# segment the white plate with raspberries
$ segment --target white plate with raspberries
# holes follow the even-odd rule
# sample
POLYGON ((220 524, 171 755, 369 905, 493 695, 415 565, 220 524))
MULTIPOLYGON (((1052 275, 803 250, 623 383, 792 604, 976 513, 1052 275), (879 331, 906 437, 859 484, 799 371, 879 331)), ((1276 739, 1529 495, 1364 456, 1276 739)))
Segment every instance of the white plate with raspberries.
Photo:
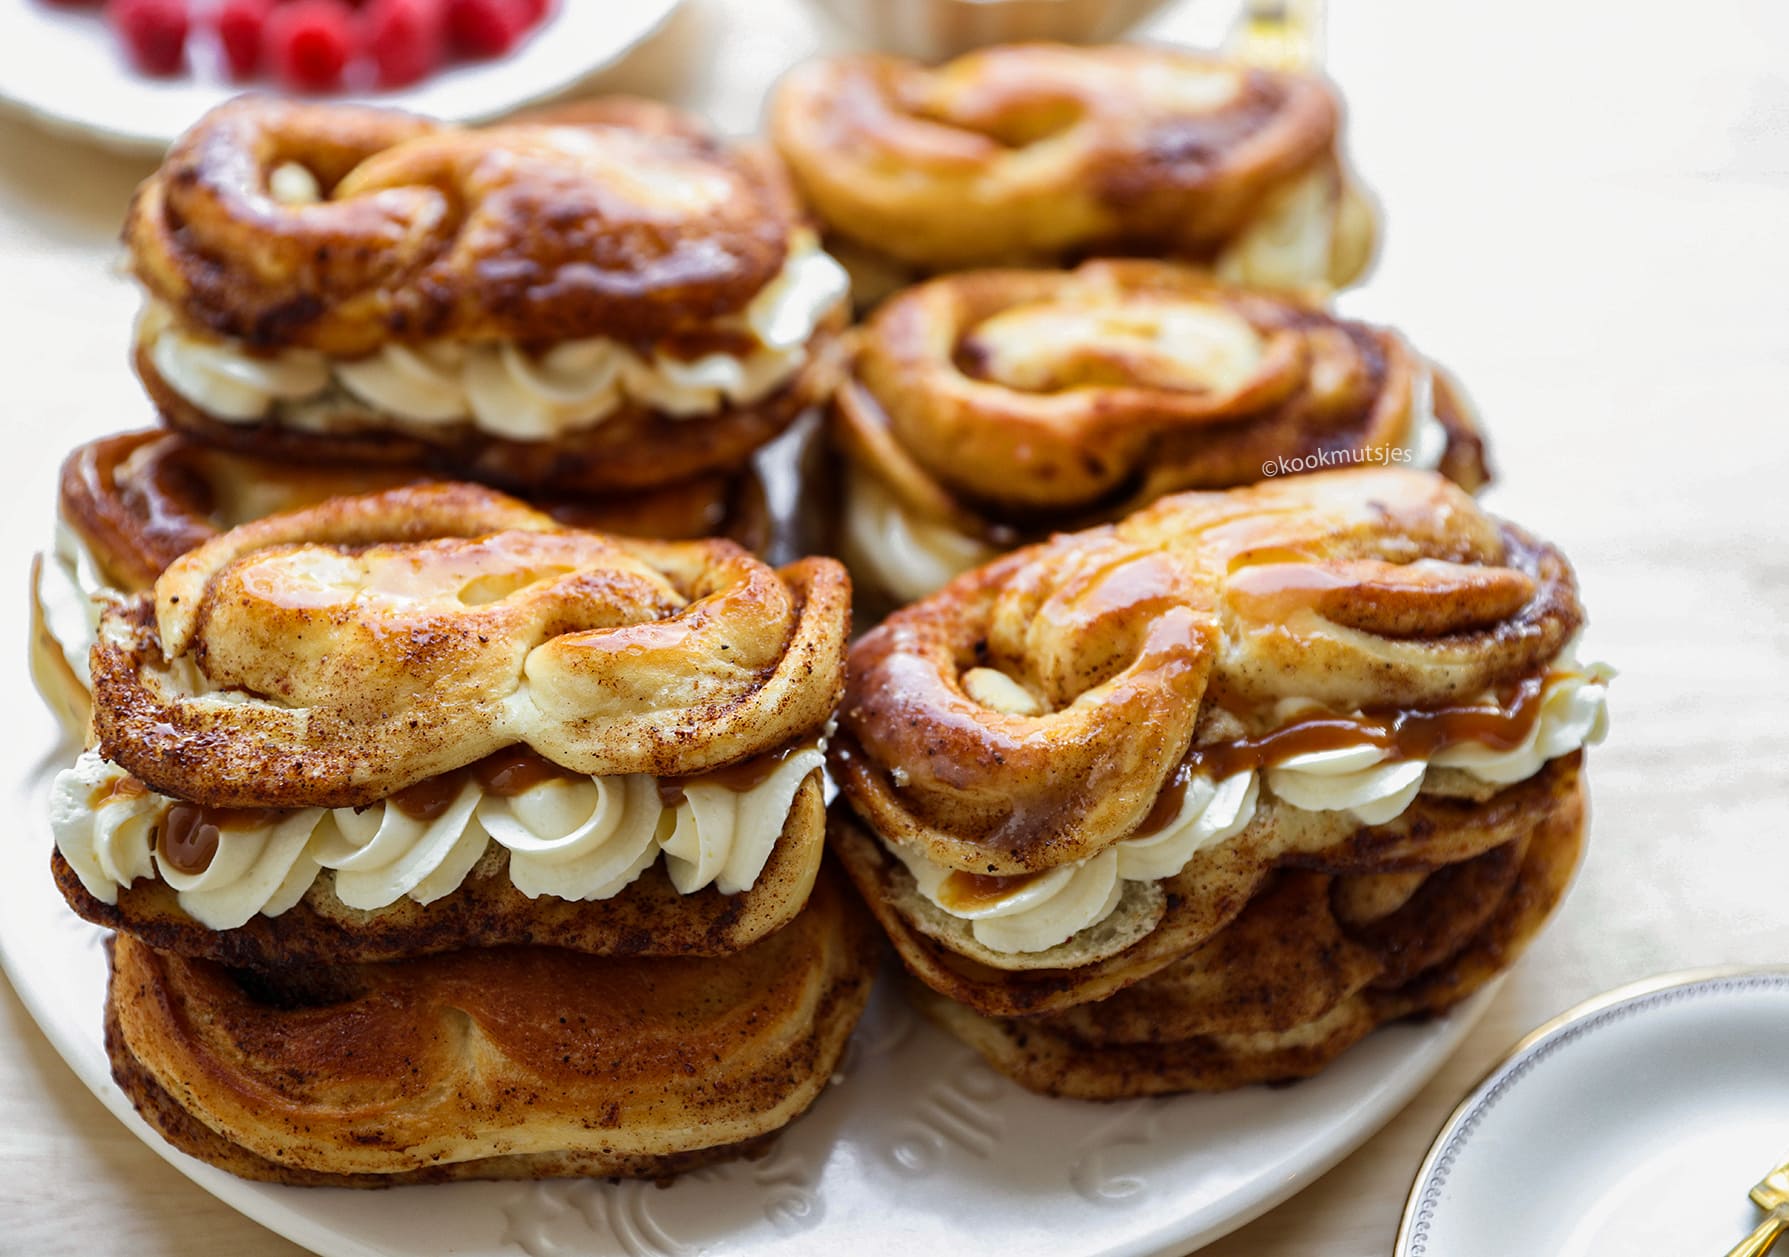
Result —
POLYGON ((242 91, 263 90, 327 100, 385 104, 452 121, 479 122, 566 91, 616 60, 658 28, 680 0, 0 0, 0 103, 113 148, 158 154, 208 109, 242 91))

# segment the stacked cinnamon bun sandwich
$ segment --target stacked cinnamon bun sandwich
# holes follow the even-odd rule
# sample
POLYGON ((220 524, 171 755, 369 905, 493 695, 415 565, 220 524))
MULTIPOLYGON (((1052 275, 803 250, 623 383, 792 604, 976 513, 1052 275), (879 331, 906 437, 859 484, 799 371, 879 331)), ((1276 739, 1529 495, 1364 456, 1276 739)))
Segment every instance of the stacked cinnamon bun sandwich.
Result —
POLYGON ((823 843, 822 745, 842 681, 850 588, 841 567, 823 558, 772 569, 730 541, 645 541, 571 528, 515 499, 471 484, 429 483, 328 500, 222 531, 175 558, 144 592, 118 596, 104 608, 92 657, 92 744, 53 784, 56 880, 76 913, 116 930, 107 1020, 114 1074, 146 1117, 176 1146, 247 1177, 352 1187, 464 1177, 666 1174, 760 1143, 808 1106, 828 1080, 867 995, 875 941, 820 863, 823 843))
POLYGON ((1197 270, 1165 262, 1107 259, 1068 270, 985 270, 940 277, 889 297, 855 333, 845 376, 833 399, 833 434, 845 464, 838 543, 861 586, 901 603, 926 596, 957 574, 1049 532, 1117 519, 1173 491, 1230 487, 1346 463, 1434 468, 1473 491, 1488 479, 1483 442, 1462 391, 1395 332, 1342 318, 1295 299, 1221 285, 1197 270))
POLYGON ((1134 45, 1088 47, 1030 44, 987 48, 935 67, 889 56, 855 55, 816 60, 791 71, 774 96, 770 119, 773 138, 846 261, 859 273, 859 298, 880 296, 910 275, 993 265, 1053 264, 1106 254, 1169 256, 1200 263, 1228 282, 1279 288, 1335 288, 1357 279, 1371 258, 1375 217, 1339 155, 1340 103, 1330 86, 1309 75, 1263 69, 1184 50, 1134 45))
POLYGON ((1555 548, 1490 515, 1438 474, 1392 469, 1327 472, 1244 489, 1172 495, 1116 524, 1055 537, 967 573, 862 637, 853 648, 831 765, 843 795, 832 819, 833 846, 907 965, 920 1004, 1003 1071, 1039 1092, 1097 1098, 1221 1088, 1311 1074, 1384 1020, 1444 1009, 1511 964, 1561 898, 1584 836, 1583 749, 1604 736, 1606 669, 1575 656, 1584 617, 1571 568, 1555 548))
POLYGON ((780 165, 761 149, 723 144, 692 119, 660 105, 624 98, 595 101, 484 129, 460 129, 389 110, 283 102, 251 95, 215 109, 179 140, 135 196, 124 232, 131 268, 148 296, 136 331, 135 368, 168 426, 213 444, 255 456, 343 462, 416 464, 526 492, 593 493, 648 489, 734 472, 828 388, 828 346, 843 321, 847 279, 800 216, 780 165))
MULTIPOLYGON (((89 656, 103 605, 122 595, 144 592, 176 557, 221 532, 270 514, 343 496, 434 479, 423 467, 398 464, 314 464, 231 452, 174 432, 149 428, 84 443, 69 454, 61 469, 53 546, 33 564, 31 666, 37 686, 74 740, 83 740, 90 716, 89 656)), ((596 495, 534 495, 532 502, 566 524, 670 541, 724 535, 761 554, 769 547, 771 525, 763 485, 749 466, 738 473, 700 477, 654 489, 596 495)))

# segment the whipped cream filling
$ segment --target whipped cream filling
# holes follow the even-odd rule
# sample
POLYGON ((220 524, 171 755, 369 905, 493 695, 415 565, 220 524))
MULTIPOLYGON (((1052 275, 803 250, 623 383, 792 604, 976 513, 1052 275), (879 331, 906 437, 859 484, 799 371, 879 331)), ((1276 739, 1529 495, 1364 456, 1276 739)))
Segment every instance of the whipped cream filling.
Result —
POLYGON ((630 400, 672 417, 688 418, 762 400, 789 382, 807 361, 809 343, 821 321, 848 295, 849 277, 805 229, 793 238, 783 269, 741 313, 713 321, 715 331, 744 333, 755 345, 745 356, 716 352, 686 361, 657 351, 643 356, 622 342, 601 337, 561 342, 534 355, 511 343, 435 341, 415 345, 391 344, 366 357, 346 361, 299 348, 258 356, 236 342, 205 339, 180 326, 168 307, 152 302, 139 321, 138 339, 147 343, 154 368, 173 391, 218 420, 257 423, 278 407, 281 421, 297 427, 327 426, 331 396, 363 405, 418 429, 469 423, 500 438, 540 441, 599 424, 630 400))
MULTIPOLYGON (((1178 812, 1155 832, 1128 838, 1084 861, 1005 881, 1011 891, 962 896, 954 893, 953 870, 895 843, 884 844, 908 867, 922 895, 943 912, 969 923, 974 939, 992 950, 1016 954, 1046 950, 1103 921, 1117 906, 1125 880, 1154 881, 1177 875, 1197 852, 1237 836, 1253 821, 1263 790, 1292 807, 1315 812, 1345 811, 1368 826, 1387 823, 1403 813, 1420 793, 1430 769, 1456 769, 1479 781, 1504 786, 1535 776, 1547 762, 1601 742, 1607 733, 1607 683, 1614 673, 1603 664, 1579 665, 1570 646, 1550 668, 1536 719, 1521 743, 1505 750, 1470 741, 1445 748, 1427 759, 1399 758, 1389 749, 1368 745, 1296 754, 1256 771, 1250 768, 1215 781, 1196 772, 1185 774, 1178 812)), ((1288 724, 1318 708, 1314 703, 1282 702, 1279 713, 1288 724)), ((1495 709, 1496 698, 1486 695, 1483 704, 1495 709)), ((981 694, 999 692, 984 682, 981 694)))
POLYGON ((71 671, 85 687, 91 689, 90 652, 97 639, 99 620, 104 606, 119 594, 104 578, 90 549, 61 518, 57 519, 52 547, 44 553, 37 592, 47 628, 59 646, 71 671))
POLYGON ((998 551, 979 538, 959 532, 948 524, 917 516, 872 474, 851 465, 847 470, 843 521, 848 552, 864 567, 875 582, 902 601, 916 601, 931 594, 959 574, 997 557, 998 551))
POLYGON ((1274 196, 1265 209, 1216 259, 1212 270, 1221 281, 1242 286, 1294 289, 1329 285, 1342 190, 1334 171, 1321 165, 1274 196))
POLYGON ((960 897, 950 893, 953 871, 897 844, 888 844, 912 874, 922 895, 950 915, 969 922, 974 939, 995 952, 1026 953, 1047 950, 1106 918, 1119 905, 1125 880, 1154 881, 1177 874, 1197 851, 1233 837, 1253 820, 1260 787, 1255 773, 1245 771, 1214 783, 1200 776, 1189 779, 1180 808, 1166 824, 1149 835, 1127 839, 1086 860, 1048 870, 1034 877, 1015 879, 1011 893, 981 898, 973 907, 965 907, 960 897))
POLYGON ((257 914, 277 916, 295 906, 325 869, 333 873, 335 895, 350 909, 377 910, 406 897, 424 905, 455 891, 494 843, 508 851, 508 877, 523 894, 584 901, 606 899, 620 892, 662 855, 672 883, 684 895, 711 886, 727 896, 751 890, 781 835, 801 784, 824 764, 823 747, 811 744, 786 754, 767 775, 745 790, 696 778, 680 781, 678 802, 668 805, 652 776, 553 777, 510 795, 491 792, 470 777, 443 807, 422 819, 384 801, 364 808, 317 808, 251 813, 224 827, 209 861, 198 871, 179 867, 166 851, 161 835, 176 800, 145 789, 123 770, 89 749, 52 786, 51 819, 56 845, 90 894, 110 905, 137 878, 159 877, 176 891, 183 910, 211 930, 236 929, 257 914))
POLYGON ((1412 415, 1405 446, 1408 457, 1403 464, 1417 469, 1432 471, 1438 469, 1447 451, 1450 436, 1434 411, 1433 373, 1425 366, 1418 370, 1413 384, 1412 415))

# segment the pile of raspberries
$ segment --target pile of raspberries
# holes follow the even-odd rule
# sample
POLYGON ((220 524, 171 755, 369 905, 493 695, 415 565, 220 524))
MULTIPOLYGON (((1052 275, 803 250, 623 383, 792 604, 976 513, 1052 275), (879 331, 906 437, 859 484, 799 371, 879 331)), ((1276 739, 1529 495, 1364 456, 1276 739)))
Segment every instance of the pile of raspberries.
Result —
MULTIPOLYGON (((105 0, 103 11, 133 66, 150 75, 171 76, 187 70, 189 40, 205 31, 217 42, 226 73, 240 83, 268 77, 289 90, 312 93, 336 91, 348 84, 395 88, 417 83, 452 60, 488 59, 505 55, 547 16, 554 0, 105 0)), ((81 5, 84 0, 57 0, 65 6, 81 5)))

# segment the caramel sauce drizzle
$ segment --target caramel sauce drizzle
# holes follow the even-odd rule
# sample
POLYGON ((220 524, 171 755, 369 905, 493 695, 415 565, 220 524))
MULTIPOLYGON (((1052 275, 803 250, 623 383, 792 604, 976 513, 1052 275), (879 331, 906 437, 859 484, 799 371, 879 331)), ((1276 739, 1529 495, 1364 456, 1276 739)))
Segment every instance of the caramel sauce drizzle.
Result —
POLYGON ((1546 690, 1554 673, 1526 679, 1499 695, 1496 708, 1473 703, 1426 710, 1367 711, 1356 717, 1322 715, 1298 721, 1270 733, 1192 749, 1185 762, 1217 781, 1246 769, 1257 770, 1302 754, 1366 745, 1386 750, 1394 760, 1427 759, 1457 744, 1472 742, 1500 752, 1517 748, 1528 738, 1539 718, 1546 690))
POLYGON ((96 786, 89 796, 89 806, 96 810, 115 800, 126 801, 144 796, 148 793, 148 788, 142 781, 132 775, 125 775, 96 786))
POLYGON ((445 813, 459 795, 469 770, 461 768, 420 781, 389 796, 386 803, 404 815, 420 822, 431 822, 445 813))
POLYGON ((787 744, 763 755, 694 775, 658 778, 656 783, 661 804, 668 809, 681 805, 687 798, 686 787, 701 784, 719 785, 739 793, 748 792, 769 779, 789 757, 817 745, 810 740, 801 740, 787 744))
POLYGON ((1045 876, 1048 870, 1009 875, 993 875, 954 870, 940 883, 937 894, 939 902, 946 910, 959 913, 973 912, 992 907, 1045 876))
MULTIPOLYGON (((1369 745, 1388 751, 1394 760, 1427 759, 1455 745, 1471 741, 1501 752, 1523 745, 1537 723, 1548 688, 1560 673, 1528 678, 1498 696, 1498 707, 1470 704, 1431 709, 1367 711, 1356 717, 1324 715, 1298 721, 1268 733, 1192 749, 1176 768, 1131 837, 1142 838, 1162 832, 1180 814, 1188 786, 1195 775, 1206 775, 1215 781, 1245 770, 1258 770, 1301 754, 1369 745)), ((939 884, 937 900, 947 911, 966 912, 989 908, 1040 878, 1048 870, 1010 875, 993 875, 954 870, 939 884)))
POLYGON ((195 876, 206 871, 215 857, 223 833, 249 830, 276 822, 284 813, 277 809, 213 807, 177 801, 165 813, 158 838, 158 850, 161 861, 178 872, 195 876))
POLYGON ((1145 837, 1161 832, 1179 815, 1191 777, 1198 773, 1216 781, 1245 770, 1255 771, 1302 754, 1370 745, 1389 752, 1391 760, 1427 759, 1455 745, 1472 741, 1496 751, 1509 751, 1523 744, 1538 721, 1547 689, 1557 673, 1525 679, 1498 697, 1498 706, 1458 705, 1435 709, 1368 711, 1357 717, 1322 715, 1299 721, 1265 734, 1192 749, 1177 767, 1132 837, 1145 837))
POLYGON ((471 766, 470 772, 486 793, 499 797, 514 797, 548 781, 585 779, 588 775, 578 773, 557 764, 525 745, 518 744, 493 754, 471 766))

